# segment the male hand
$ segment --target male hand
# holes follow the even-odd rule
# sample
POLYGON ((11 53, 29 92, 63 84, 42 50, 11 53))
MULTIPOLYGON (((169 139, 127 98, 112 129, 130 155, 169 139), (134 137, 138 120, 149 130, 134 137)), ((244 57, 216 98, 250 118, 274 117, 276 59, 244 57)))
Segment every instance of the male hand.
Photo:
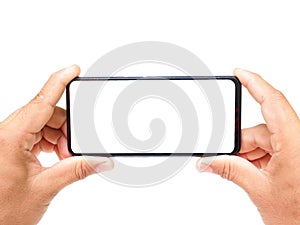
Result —
POLYGON ((235 69, 234 74, 248 90, 253 97, 261 106, 262 114, 265 120, 266 124, 261 124, 251 128, 244 129, 242 132, 242 143, 239 156, 224 156, 216 157, 209 166, 204 164, 206 160, 200 159, 197 163, 198 170, 203 171, 212 172, 232 181, 244 189, 257 207, 265 223, 270 225, 279 224, 300 224, 300 124, 299 119, 287 100, 282 93, 275 89, 258 75, 241 69, 235 69))
POLYGON ((80 74, 80 68, 75 65, 57 72, 52 75, 37 96, 25 106, 15 112, 4 121, 0 123, 0 163, 1 167, 0 174, 0 224, 17 225, 17 224, 28 225, 37 224, 45 212, 54 196, 64 187, 76 181, 84 178, 94 173, 98 173, 112 168, 114 163, 108 158, 94 158, 88 161, 80 157, 69 157, 71 156, 67 149, 66 128, 66 115, 65 110, 55 106, 61 97, 68 82, 80 74), (50 168, 46 168, 42 166, 36 156, 42 151, 47 152, 55 152, 61 161, 50 168))

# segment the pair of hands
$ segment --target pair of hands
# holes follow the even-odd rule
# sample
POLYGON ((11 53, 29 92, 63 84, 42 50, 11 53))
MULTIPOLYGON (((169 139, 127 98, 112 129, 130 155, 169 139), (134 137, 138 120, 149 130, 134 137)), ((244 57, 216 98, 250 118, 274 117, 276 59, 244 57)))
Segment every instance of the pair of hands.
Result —
MULTIPOLYGON (((79 67, 75 65, 53 74, 36 97, 28 104, 15 112, 4 121, 0 123, 0 163, 2 167, 0 171, 0 224, 37 224, 47 209, 51 201, 62 188, 76 181, 84 178, 94 173, 98 173, 113 168, 113 162, 108 158, 96 158, 88 162, 81 157, 71 157, 67 149, 66 130, 66 118, 65 111, 56 105, 64 91, 66 84, 81 73, 79 67), (55 152, 61 161, 50 168, 43 167, 36 157, 41 151, 50 152, 55 152)), ((205 160, 201 159, 197 162, 197 168, 201 171, 213 172, 234 182, 245 190, 259 210, 263 219, 266 224, 300 224, 300 166, 300 152, 300 123, 296 114, 283 95, 271 86, 258 75, 237 68, 234 73, 254 98, 261 106, 266 123, 242 131, 242 144, 239 156, 219 156, 209 165, 205 165, 205 160)))

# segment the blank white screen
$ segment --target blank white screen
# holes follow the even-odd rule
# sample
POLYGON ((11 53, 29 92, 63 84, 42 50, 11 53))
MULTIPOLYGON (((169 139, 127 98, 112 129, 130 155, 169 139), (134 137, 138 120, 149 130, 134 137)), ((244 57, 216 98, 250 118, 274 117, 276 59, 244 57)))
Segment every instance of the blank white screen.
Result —
MULTIPOLYGON (((113 122, 112 111, 117 98, 124 89, 135 82, 142 82, 138 80, 99 81, 74 81, 70 86, 70 106, 71 128, 71 148, 74 153, 103 153, 103 148, 106 153, 138 153, 142 152, 153 153, 173 153, 181 140, 182 131, 181 127, 184 122, 180 116, 175 104, 159 96, 147 96, 140 99, 137 97, 138 101, 132 102, 132 106, 127 118, 128 126, 129 130, 134 137, 141 141, 147 140, 151 135, 150 124, 153 119, 158 118, 164 122, 166 128, 164 138, 153 148, 144 151, 127 145, 125 140, 120 140, 117 135, 113 126, 113 122), (103 146, 101 152, 98 146, 86 149, 84 145, 78 143, 77 130, 87 129, 82 127, 73 120, 74 116, 79 116, 82 121, 89 117, 93 116, 97 137, 103 146), (102 82, 102 89, 97 92, 97 96, 93 96, 96 100, 93 106, 93 112, 89 111, 86 115, 76 115, 77 111, 74 107, 74 102, 77 94, 84 95, 85 98, 89 98, 88 93, 82 92, 76 92, 80 84, 80 90, 88 90, 95 86, 91 86, 91 82, 102 82)), ((199 130, 197 143, 194 149, 187 150, 190 152, 199 153, 205 153, 212 134, 212 114, 207 95, 203 91, 193 80, 157 80, 154 82, 148 79, 147 86, 155 85, 155 82, 171 82, 180 88, 188 97, 193 104, 198 120, 194 122, 198 124, 199 130)), ((225 111, 225 132, 219 149, 214 150, 220 153, 231 153, 234 149, 235 139, 235 85, 233 81, 224 79, 226 80, 201 80, 201 85, 205 82, 216 82, 218 86, 224 101, 225 111)), ((87 137, 93 129, 85 131, 87 137)))

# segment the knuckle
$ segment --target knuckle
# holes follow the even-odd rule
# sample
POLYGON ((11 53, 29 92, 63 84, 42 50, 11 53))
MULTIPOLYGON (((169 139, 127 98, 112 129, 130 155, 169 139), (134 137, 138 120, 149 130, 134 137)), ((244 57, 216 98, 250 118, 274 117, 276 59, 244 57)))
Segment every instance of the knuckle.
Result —
POLYGON ((82 161, 77 161, 75 165, 74 170, 75 177, 79 180, 81 180, 87 177, 90 172, 90 169, 88 165, 87 165, 82 161))
POLYGON ((42 89, 32 100, 32 102, 38 103, 42 102, 45 97, 42 89))
POLYGON ((245 145, 247 146, 250 144, 248 143, 253 143, 253 132, 251 132, 251 129, 253 128, 245 128, 247 129, 243 129, 242 132, 241 137, 242 135, 242 145, 245 146, 245 145))
POLYGON ((236 175, 235 176, 235 171, 234 167, 230 161, 225 161, 224 165, 223 166, 221 172, 220 170, 220 175, 221 177, 230 181, 234 180, 236 175))
POLYGON ((262 79, 262 76, 261 75, 257 73, 253 73, 254 76, 253 76, 255 80, 262 79))
POLYGON ((241 143, 251 143, 251 145, 255 147, 259 146, 259 144, 257 140, 256 135, 259 131, 264 131, 262 130, 267 129, 267 127, 265 123, 261 123, 253 127, 242 129, 241 134, 243 142, 241 143))
POLYGON ((263 128, 266 129, 266 124, 265 123, 261 123, 255 126, 255 127, 259 128, 263 128))
POLYGON ((52 104, 51 103, 47 98, 45 94, 43 88, 31 101, 30 103, 33 104, 37 104, 42 105, 42 108, 49 108, 47 107, 53 108, 56 106, 52 104))
POLYGON ((271 96, 272 100, 277 101, 281 101, 285 99, 285 98, 282 92, 276 89, 272 92, 271 96))
POLYGON ((241 132, 242 140, 244 141, 248 141, 249 137, 249 128, 244 128, 246 129, 242 129, 241 132))
POLYGON ((258 74, 256 73, 252 73, 252 75, 249 79, 248 84, 249 86, 256 85, 257 82, 263 78, 258 74))

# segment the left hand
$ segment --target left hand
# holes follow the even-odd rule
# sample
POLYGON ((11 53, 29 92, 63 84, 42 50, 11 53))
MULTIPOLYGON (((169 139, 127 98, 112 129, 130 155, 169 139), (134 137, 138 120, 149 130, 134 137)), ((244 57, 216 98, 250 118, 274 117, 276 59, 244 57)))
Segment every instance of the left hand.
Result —
POLYGON ((0 123, 0 163, 1 167, 0 174, 0 224, 19 224, 26 225, 37 224, 45 212, 54 196, 64 187, 76 181, 84 178, 94 173, 111 169, 113 166, 112 159, 100 157, 89 161, 81 157, 70 157, 67 147, 66 130, 66 114, 64 110, 56 106, 57 103, 61 97, 68 82, 80 74, 80 68, 75 65, 53 74, 36 97, 26 105, 15 112, 4 121, 0 123), (36 157, 41 151, 48 152, 55 152, 61 161, 49 168, 44 168, 36 157))

